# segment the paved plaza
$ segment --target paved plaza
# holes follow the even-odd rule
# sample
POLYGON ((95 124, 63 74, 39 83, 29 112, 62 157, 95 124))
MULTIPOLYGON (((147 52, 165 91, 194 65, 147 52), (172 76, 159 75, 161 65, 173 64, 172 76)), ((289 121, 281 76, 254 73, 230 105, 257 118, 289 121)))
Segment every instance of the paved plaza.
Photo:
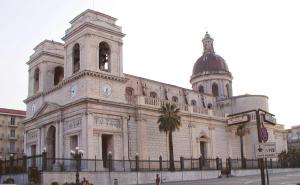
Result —
MULTIPOLYGON (((257 176, 236 177, 213 179, 197 181, 176 182, 164 183, 161 184, 168 185, 260 185, 261 183, 260 179, 260 175, 255 175, 257 176)), ((289 173, 271 174, 270 177, 270 185, 297 185, 298 182, 300 185, 300 172, 291 172, 289 173)), ((154 185, 154 183, 152 184, 146 184, 149 185, 154 185)))

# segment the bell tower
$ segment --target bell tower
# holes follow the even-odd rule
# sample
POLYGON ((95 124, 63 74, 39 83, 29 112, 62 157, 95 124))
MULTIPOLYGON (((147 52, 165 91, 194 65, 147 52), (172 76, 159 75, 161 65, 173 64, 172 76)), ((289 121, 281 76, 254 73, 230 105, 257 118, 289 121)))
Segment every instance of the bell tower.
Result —
POLYGON ((121 28, 115 24, 117 19, 99 12, 88 9, 70 21, 71 27, 67 29, 64 37, 62 38, 65 42, 65 77, 67 78, 84 70, 102 73, 119 77, 123 77, 122 54, 122 46, 123 44, 122 39, 124 35, 121 28))

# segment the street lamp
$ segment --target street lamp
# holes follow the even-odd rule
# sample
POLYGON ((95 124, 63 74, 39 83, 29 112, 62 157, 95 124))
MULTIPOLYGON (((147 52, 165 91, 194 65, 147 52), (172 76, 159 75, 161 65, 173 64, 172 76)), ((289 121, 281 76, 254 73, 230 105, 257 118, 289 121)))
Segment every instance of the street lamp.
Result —
POLYGON ((71 154, 76 161, 76 185, 79 185, 79 175, 80 161, 83 154, 83 150, 79 150, 79 147, 77 147, 76 146, 75 151, 71 150, 71 154))

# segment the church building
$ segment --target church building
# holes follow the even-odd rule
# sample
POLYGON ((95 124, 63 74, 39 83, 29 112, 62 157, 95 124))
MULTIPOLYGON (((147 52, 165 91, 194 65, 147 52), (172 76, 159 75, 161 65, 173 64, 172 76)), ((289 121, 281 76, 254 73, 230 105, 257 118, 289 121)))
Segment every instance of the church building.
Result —
POLYGON ((70 21, 71 26, 66 31, 62 39, 63 43, 47 40, 42 41, 34 48, 34 52, 27 63, 29 67, 28 96, 24 101, 27 107, 26 118, 24 122, 25 128, 24 144, 26 155, 32 155, 41 154, 45 149, 51 158, 70 158, 70 151, 78 147, 84 151, 83 158, 89 158, 106 159, 111 152, 113 159, 133 159, 137 155, 142 159, 158 160, 160 154, 164 160, 168 160, 168 138, 165 133, 159 131, 157 122, 160 108, 163 104, 170 102, 176 104, 180 108, 181 128, 173 133, 174 153, 176 161, 182 156, 186 158, 217 158, 241 158, 241 153, 248 159, 255 159, 255 149, 254 144, 258 142, 258 134, 255 111, 246 113, 242 116, 229 116, 241 112, 262 109, 261 120, 268 133, 268 142, 276 142, 277 153, 287 149, 287 134, 282 125, 276 123, 274 115, 268 112, 268 97, 264 95, 245 95, 233 96, 232 81, 233 77, 225 60, 215 52, 213 45, 213 39, 207 32, 202 40, 203 44, 203 53, 195 62, 190 79, 191 89, 181 87, 141 77, 123 73, 123 62, 122 51, 124 34, 121 27, 116 24, 117 19, 93 10, 87 10, 70 21), (236 124, 239 119, 244 121, 242 131, 238 129, 241 124, 236 124))

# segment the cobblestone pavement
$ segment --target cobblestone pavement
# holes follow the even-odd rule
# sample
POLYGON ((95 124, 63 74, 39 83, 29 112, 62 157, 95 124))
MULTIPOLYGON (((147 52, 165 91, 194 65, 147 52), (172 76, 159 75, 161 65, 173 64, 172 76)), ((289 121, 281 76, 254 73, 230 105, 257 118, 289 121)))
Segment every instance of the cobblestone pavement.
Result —
MULTIPOLYGON (((175 182, 166 183, 162 183, 162 185, 261 185, 261 182, 260 175, 255 175, 257 176, 236 177, 231 177, 227 178, 225 177, 216 179, 212 179, 195 181, 175 182)), ((271 174, 269 180, 270 178, 270 182, 269 185, 295 185, 299 184, 300 185, 300 172, 291 172, 289 173, 285 173, 271 174)), ((155 185, 153 184, 146 184, 149 185, 155 185)))

